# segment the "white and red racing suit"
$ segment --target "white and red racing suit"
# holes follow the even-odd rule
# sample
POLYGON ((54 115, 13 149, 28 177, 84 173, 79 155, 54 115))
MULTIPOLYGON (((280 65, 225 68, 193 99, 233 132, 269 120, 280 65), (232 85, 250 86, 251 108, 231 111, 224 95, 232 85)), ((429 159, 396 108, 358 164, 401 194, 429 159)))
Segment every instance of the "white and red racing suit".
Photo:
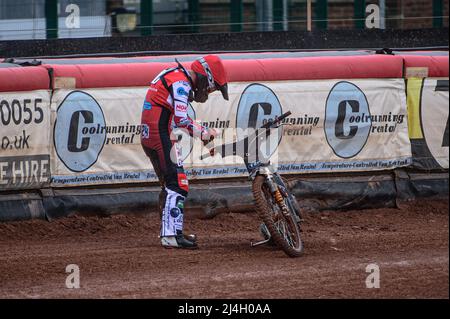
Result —
POLYGON ((190 77, 186 70, 181 67, 164 70, 152 81, 147 93, 143 107, 141 122, 143 129, 141 143, 145 153, 149 157, 163 189, 160 198, 163 202, 161 236, 174 236, 183 232, 183 214, 184 202, 189 190, 189 184, 179 154, 176 150, 176 140, 171 139, 172 130, 176 127, 188 130, 191 135, 200 136, 208 134, 208 129, 192 120, 188 115, 189 102, 188 98, 193 85, 190 77))

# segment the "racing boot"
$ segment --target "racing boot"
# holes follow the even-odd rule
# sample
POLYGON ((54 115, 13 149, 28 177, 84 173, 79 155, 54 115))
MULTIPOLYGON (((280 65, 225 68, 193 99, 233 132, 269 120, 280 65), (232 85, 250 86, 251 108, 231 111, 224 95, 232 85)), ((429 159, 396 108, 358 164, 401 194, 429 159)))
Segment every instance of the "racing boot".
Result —
POLYGON ((184 203, 185 197, 179 193, 167 188, 165 189, 166 197, 164 208, 162 212, 162 218, 161 233, 160 237, 162 246, 168 248, 172 248, 197 249, 196 235, 183 235, 183 227, 184 203))
POLYGON ((187 240, 191 241, 195 243, 197 242, 197 236, 194 234, 187 234, 189 235, 183 234, 184 238, 187 240))
POLYGON ((184 235, 181 233, 176 234, 178 235, 172 236, 161 237, 161 243, 163 247, 168 248, 194 249, 198 248, 195 235, 184 235))

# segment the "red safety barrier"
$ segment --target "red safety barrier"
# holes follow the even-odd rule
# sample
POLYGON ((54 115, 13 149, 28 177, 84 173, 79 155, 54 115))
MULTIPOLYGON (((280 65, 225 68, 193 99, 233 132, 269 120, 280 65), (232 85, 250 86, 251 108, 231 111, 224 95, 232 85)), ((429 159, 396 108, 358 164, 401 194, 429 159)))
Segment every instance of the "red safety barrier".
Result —
POLYGON ((45 67, 53 69, 53 77, 71 77, 76 79, 76 88, 116 87, 148 86, 155 76, 165 68, 169 67, 176 66, 176 63, 130 63, 128 64, 102 64, 68 65, 45 65, 45 67))
MULTIPOLYGON (((224 64, 227 70, 229 82, 242 82, 298 80, 370 78, 401 78, 403 74, 403 61, 401 57, 386 55, 373 55, 369 56, 342 56, 268 59, 232 60, 224 60, 224 64)), ((176 66, 176 63, 151 62, 151 63, 105 64, 62 65, 50 64, 44 66, 48 68, 52 68, 54 77, 76 77, 76 88, 113 87, 147 86, 155 76, 165 68, 176 66)), ((191 61, 182 63, 186 68, 190 68, 191 61)))
MULTIPOLYGON (((406 55, 371 55, 337 56, 305 57, 298 58, 248 59, 224 60, 229 82, 249 82, 303 80, 367 78, 402 78, 406 67, 428 67, 428 77, 449 77, 449 56, 421 56, 404 54, 406 55)), ((165 68, 176 66, 176 62, 147 62, 145 63, 95 64, 47 64, 42 67, 21 67, 0 69, 0 91, 25 91, 50 88, 50 82, 48 73, 46 69, 52 69, 53 77, 65 77, 76 78, 76 88, 119 87, 147 86, 154 77, 165 68)), ((191 62, 182 62, 186 68, 190 68, 191 62)))
POLYGON ((370 56, 340 56, 326 57, 288 58, 272 60, 263 59, 259 60, 229 60, 225 62, 229 77, 229 82, 248 81, 272 81, 295 80, 336 79, 367 78, 401 78, 403 75, 403 62, 402 58, 394 56, 376 55, 370 56))
POLYGON ((428 77, 449 77, 449 56, 427 56, 405 55, 401 55, 405 62, 405 68, 412 67, 428 67, 428 77))
POLYGON ((46 69, 41 67, 13 67, 9 68, 0 68, 0 92, 33 91, 31 90, 47 89, 47 91, 50 87, 50 82, 49 75, 46 69))

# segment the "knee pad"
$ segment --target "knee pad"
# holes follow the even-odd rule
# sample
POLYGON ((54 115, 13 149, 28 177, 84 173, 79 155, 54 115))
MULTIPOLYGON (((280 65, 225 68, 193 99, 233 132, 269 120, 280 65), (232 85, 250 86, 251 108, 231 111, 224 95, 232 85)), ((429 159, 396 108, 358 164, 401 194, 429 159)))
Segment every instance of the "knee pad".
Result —
POLYGON ((187 197, 189 190, 189 184, 188 180, 184 171, 179 171, 176 175, 174 174, 173 173, 172 178, 167 181, 166 188, 179 194, 185 197, 187 197))
POLYGON ((184 195, 186 198, 188 191, 189 193, 189 183, 186 175, 184 171, 183 172, 179 172, 177 173, 178 183, 179 188, 180 188, 186 192, 186 195, 184 195))

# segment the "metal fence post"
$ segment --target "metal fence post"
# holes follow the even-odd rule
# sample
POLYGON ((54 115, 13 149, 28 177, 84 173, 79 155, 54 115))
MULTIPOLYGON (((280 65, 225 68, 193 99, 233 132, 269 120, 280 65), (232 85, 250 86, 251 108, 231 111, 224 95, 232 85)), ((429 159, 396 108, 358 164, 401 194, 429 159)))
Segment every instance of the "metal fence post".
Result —
POLYGON ((199 0, 189 0, 188 5, 189 22, 191 26, 190 29, 192 33, 197 33, 199 30, 199 25, 198 27, 199 19, 199 0))
POLYGON ((231 0, 230 5, 231 5, 230 9, 230 13, 231 29, 232 32, 238 32, 242 31, 243 27, 242 28, 243 14, 243 1, 241 0, 231 0))
POLYGON ((141 0, 140 3, 140 8, 141 20, 140 24, 141 28, 141 35, 145 36, 147 35, 151 35, 152 33, 153 21, 153 1, 151 0, 141 0))
POLYGON ((433 26, 434 28, 438 28, 443 27, 443 18, 442 20, 443 12, 443 0, 433 0, 433 26))
POLYGON ((328 0, 316 0, 315 6, 315 10, 316 22, 316 27, 319 29, 327 29, 328 25, 328 20, 327 22, 328 16, 328 0))
POLYGON ((354 10, 355 28, 361 29, 365 28, 365 11, 366 5, 365 0, 355 0, 354 3, 354 10))
POLYGON ((47 39, 51 39, 58 38, 58 11, 57 13, 58 0, 45 0, 45 7, 46 29, 46 35, 47 39))
POLYGON ((273 24, 273 28, 275 31, 279 31, 283 30, 283 22, 284 1, 282 0, 273 0, 273 19, 274 23, 273 24))

